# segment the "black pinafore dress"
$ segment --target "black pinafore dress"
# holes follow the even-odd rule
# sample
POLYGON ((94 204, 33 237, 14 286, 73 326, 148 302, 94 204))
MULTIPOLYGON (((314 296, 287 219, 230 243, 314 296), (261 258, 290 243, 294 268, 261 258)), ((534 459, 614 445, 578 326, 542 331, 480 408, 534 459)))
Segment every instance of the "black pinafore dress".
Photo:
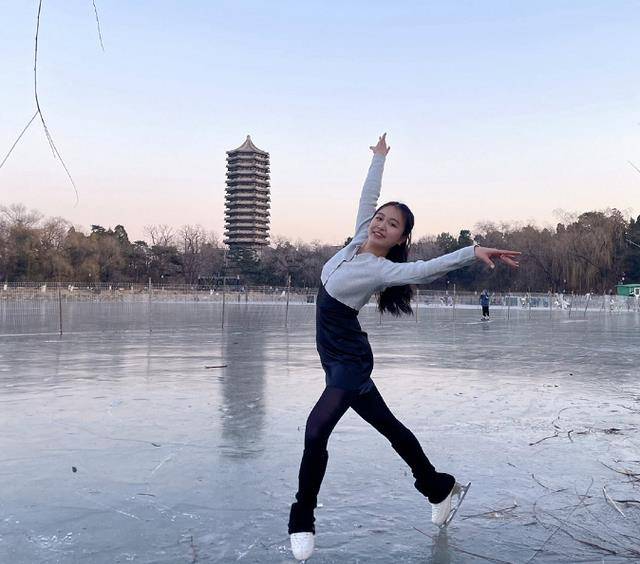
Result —
POLYGON ((316 342, 317 348, 325 374, 326 385, 364 394, 371 390, 374 384, 370 377, 373 369, 373 355, 367 337, 367 333, 362 330, 357 317, 358 311, 343 304, 328 294, 322 285, 319 289, 316 304, 316 342))

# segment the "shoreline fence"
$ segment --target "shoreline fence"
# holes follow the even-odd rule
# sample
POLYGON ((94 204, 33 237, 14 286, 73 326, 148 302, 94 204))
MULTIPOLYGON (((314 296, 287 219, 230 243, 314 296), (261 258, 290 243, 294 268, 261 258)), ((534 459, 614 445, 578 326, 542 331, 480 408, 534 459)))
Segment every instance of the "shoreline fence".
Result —
MULTIPOLYGON (((317 288, 298 288, 286 286, 255 286, 221 285, 214 287, 178 284, 93 284, 45 282, 39 283, 0 283, 0 334, 16 334, 30 325, 40 326, 47 332, 65 332, 74 311, 100 304, 100 312, 96 309, 96 329, 102 320, 108 325, 109 310, 114 315, 119 311, 129 312, 137 329, 143 328, 145 315, 149 329, 153 329, 153 313, 164 313, 169 305, 189 305, 189 310, 197 309, 210 310, 210 322, 223 328, 229 313, 243 306, 245 310, 259 311, 273 322, 281 319, 283 326, 303 320, 310 323, 314 317, 314 307, 317 288), (295 310, 299 312, 291 318, 289 314, 295 310), (302 305, 305 311, 301 316, 299 310, 302 305), (105 308, 106 303, 115 306, 105 308)), ((504 318, 544 313, 550 316, 586 317, 587 313, 609 313, 640 312, 640 301, 638 297, 607 294, 576 294, 507 292, 492 294, 490 308, 504 318)), ((475 292, 450 292, 415 288, 413 302, 416 323, 430 307, 449 311, 454 320, 457 310, 479 309, 479 294, 475 292)), ((374 296, 366 309, 368 315, 377 315, 374 296)), ((118 327, 127 325, 125 320, 118 327)))

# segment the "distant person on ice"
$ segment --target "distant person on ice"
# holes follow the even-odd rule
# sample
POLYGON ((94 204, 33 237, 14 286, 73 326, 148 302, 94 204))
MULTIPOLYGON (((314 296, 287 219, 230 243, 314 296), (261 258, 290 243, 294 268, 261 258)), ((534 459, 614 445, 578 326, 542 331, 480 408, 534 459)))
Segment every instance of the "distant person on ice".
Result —
POLYGON ((490 297, 488 292, 485 288, 480 295, 479 301, 482 308, 482 314, 483 320, 489 320, 489 313, 490 297))
POLYGON ((512 267, 517 267, 517 252, 473 246, 427 261, 407 262, 415 217, 406 205, 398 202, 388 202, 377 208, 385 159, 389 151, 384 134, 371 149, 374 154, 360 199, 353 240, 324 264, 316 305, 316 345, 325 374, 326 386, 307 419, 296 500, 291 507, 288 527, 293 555, 300 560, 308 559, 313 552, 315 539, 314 511, 328 461, 327 442, 334 428, 349 407, 389 440, 391 445, 411 469, 417 490, 432 504, 432 523, 445 525, 456 510, 466 489, 457 482, 453 475, 436 471, 411 431, 396 419, 385 403, 371 378, 374 361, 366 333, 362 331, 357 318, 358 313, 374 293, 379 292, 378 309, 396 315, 411 314, 412 284, 426 284, 451 271, 472 264, 477 258, 493 268, 492 258, 498 259, 512 267), (452 506, 453 495, 458 496, 458 505, 452 506))

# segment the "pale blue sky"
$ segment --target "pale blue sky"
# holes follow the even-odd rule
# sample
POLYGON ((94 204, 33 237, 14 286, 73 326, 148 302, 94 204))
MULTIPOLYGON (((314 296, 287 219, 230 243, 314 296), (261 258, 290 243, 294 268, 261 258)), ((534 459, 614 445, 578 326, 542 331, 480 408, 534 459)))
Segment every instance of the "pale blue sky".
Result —
MULTIPOLYGON (((417 236, 466 228, 484 220, 554 222, 554 208, 578 211, 615 207, 640 213, 640 175, 626 161, 640 162, 640 1, 301 2, 97 0, 106 52, 100 50, 91 0, 45 0, 41 19, 39 91, 42 109, 81 193, 79 206, 63 171, 53 159, 40 126, 35 124, 0 173, 0 203, 22 202, 49 215, 60 215, 82 226, 124 224, 133 238, 143 237, 143 225, 198 223, 223 235, 225 151, 240 145, 248 132, 257 146, 272 153, 272 235, 339 243, 351 231, 360 188, 369 162, 368 146, 385 130, 392 148, 385 172, 382 199, 402 199, 415 210, 417 236)), ((0 0, 0 158, 33 112, 32 60, 37 1, 0 0)))

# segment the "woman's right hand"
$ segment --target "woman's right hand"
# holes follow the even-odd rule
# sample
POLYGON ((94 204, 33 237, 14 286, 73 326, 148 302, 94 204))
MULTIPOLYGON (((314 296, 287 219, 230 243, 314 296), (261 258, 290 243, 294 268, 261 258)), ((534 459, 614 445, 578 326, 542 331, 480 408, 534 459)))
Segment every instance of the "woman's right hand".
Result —
POLYGON ((387 155, 390 149, 390 148, 386 143, 386 132, 379 138, 378 144, 374 146, 370 146, 370 148, 374 154, 379 154, 383 156, 387 155))

